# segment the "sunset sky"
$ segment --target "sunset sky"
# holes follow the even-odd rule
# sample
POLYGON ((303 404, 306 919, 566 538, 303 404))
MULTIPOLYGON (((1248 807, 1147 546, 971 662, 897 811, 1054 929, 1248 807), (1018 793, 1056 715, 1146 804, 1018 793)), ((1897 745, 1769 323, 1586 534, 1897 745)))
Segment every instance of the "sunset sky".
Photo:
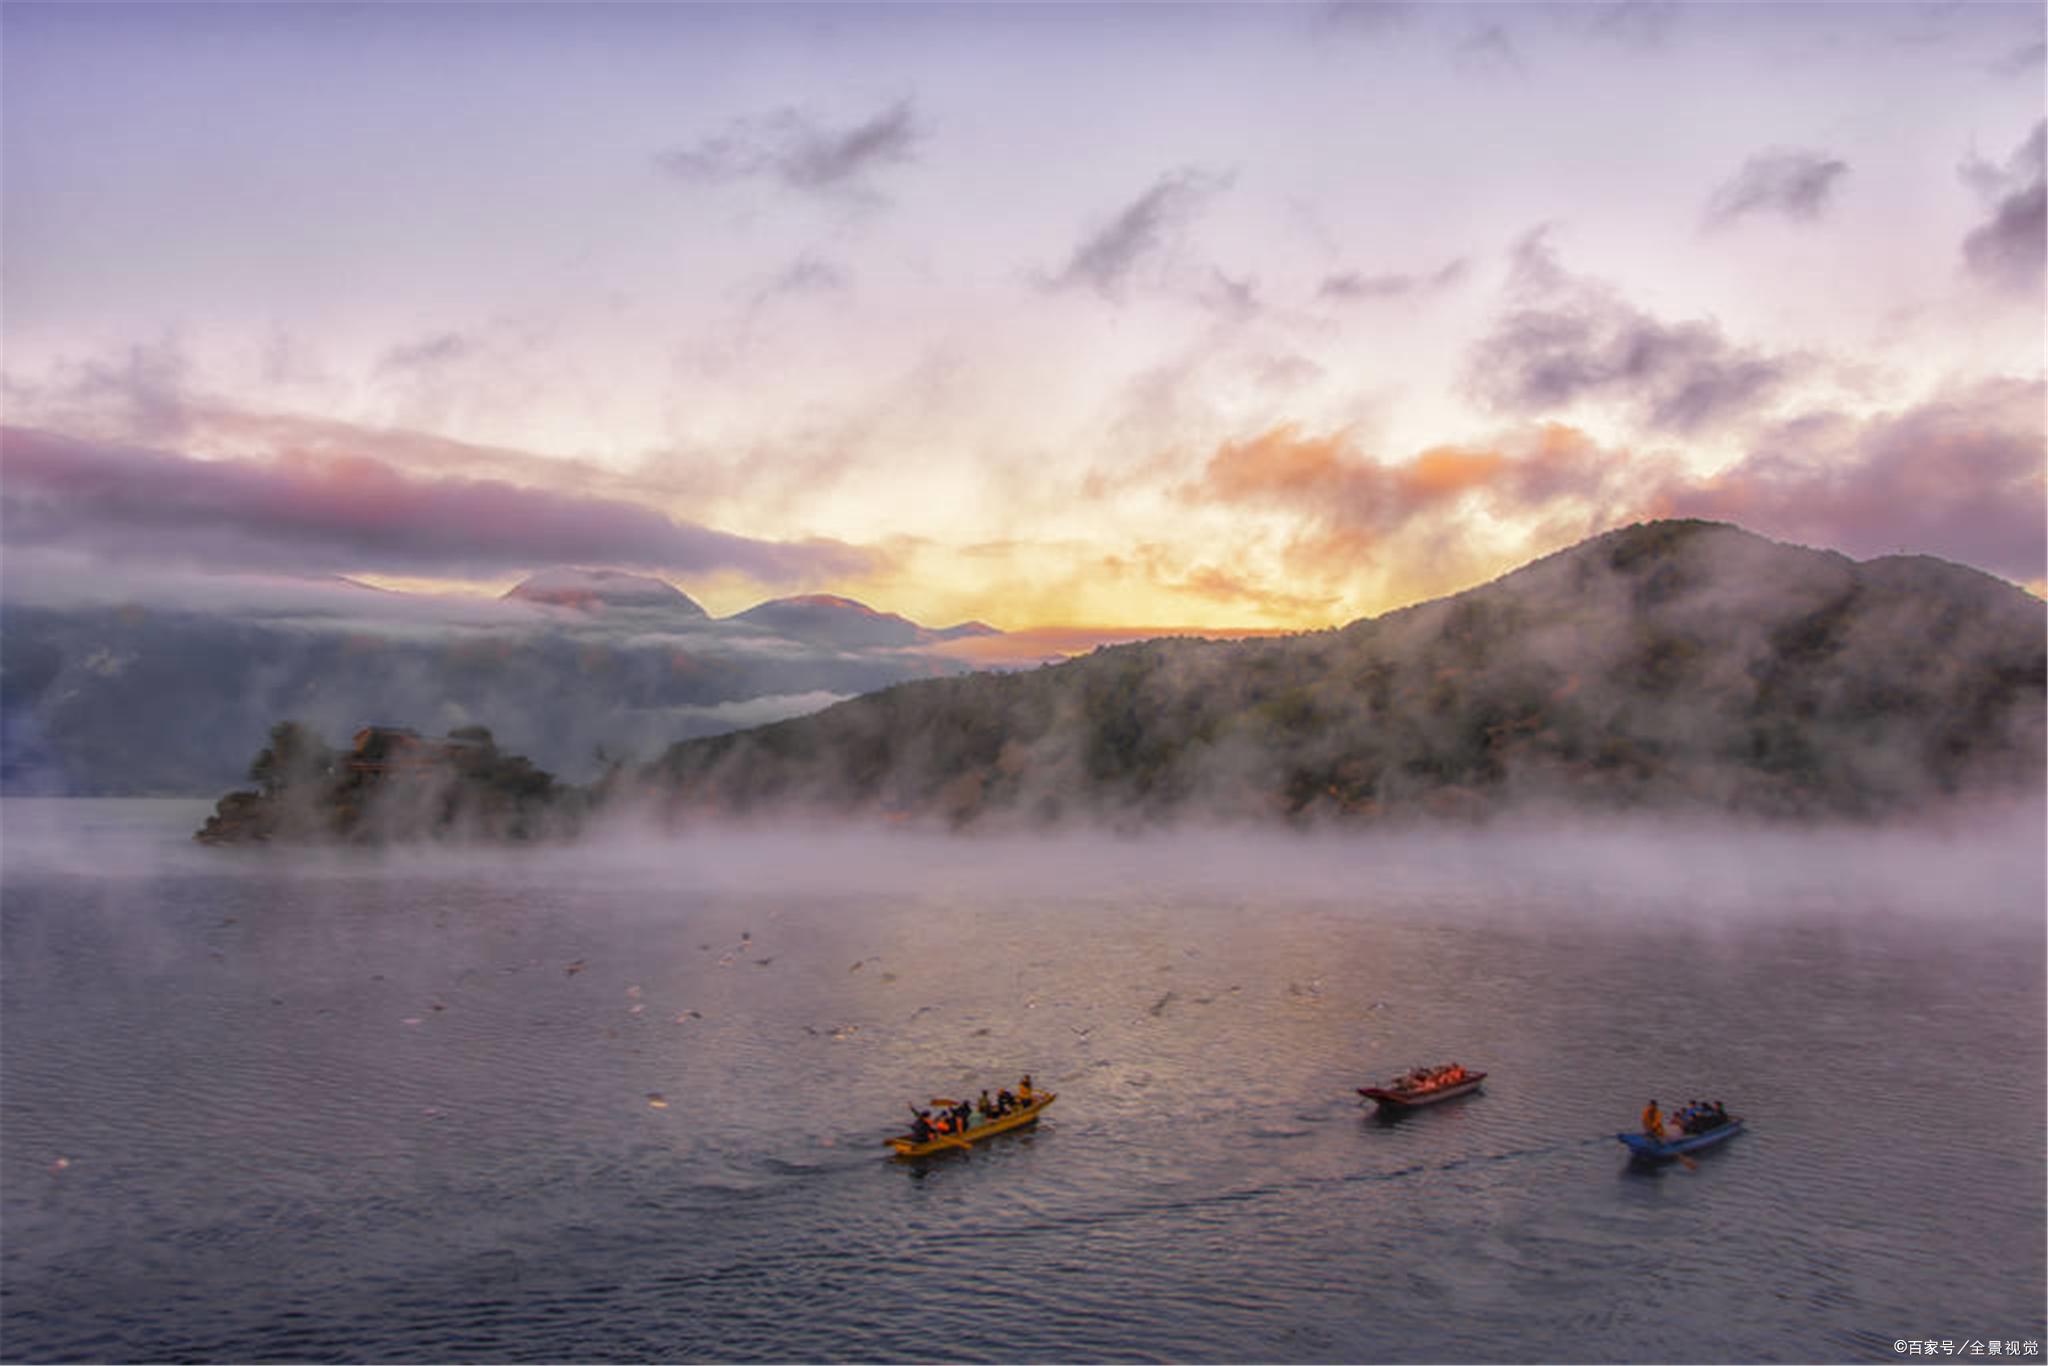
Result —
POLYGON ((387 586, 495 591, 549 564, 612 566, 662 575, 721 615, 783 593, 836 592, 936 625, 1319 627, 1459 589, 1607 528, 1654 515, 1703 515, 1860 557, 1906 551, 1960 560, 2040 590, 2043 573, 2043 8, 2039 5, 515 6, 7 5, 2 10, 5 426, 0 516, 6 575, 346 574, 387 586))

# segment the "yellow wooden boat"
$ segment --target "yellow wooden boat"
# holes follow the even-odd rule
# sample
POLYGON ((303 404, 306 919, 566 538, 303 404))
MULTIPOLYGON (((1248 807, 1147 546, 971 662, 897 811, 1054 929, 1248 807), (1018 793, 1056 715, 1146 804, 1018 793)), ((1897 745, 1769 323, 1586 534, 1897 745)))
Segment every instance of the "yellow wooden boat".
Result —
POLYGON ((1036 1092, 1030 1103, 999 1117, 983 1118, 961 1134, 941 1135, 921 1143, 909 1135, 888 1138, 885 1142, 901 1157, 922 1157, 957 1149, 965 1149, 983 1139, 1033 1123, 1041 1112, 1057 1098, 1054 1092, 1036 1092))

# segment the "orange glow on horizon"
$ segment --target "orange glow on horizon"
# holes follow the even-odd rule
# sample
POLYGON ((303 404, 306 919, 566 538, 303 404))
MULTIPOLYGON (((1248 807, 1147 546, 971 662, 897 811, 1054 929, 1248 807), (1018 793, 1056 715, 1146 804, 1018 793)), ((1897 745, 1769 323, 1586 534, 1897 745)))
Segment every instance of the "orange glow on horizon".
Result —
POLYGON ((1191 637, 1213 640, 1230 640, 1291 635, 1310 628, 1103 627, 1082 626, 1036 626, 993 636, 967 637, 930 646, 928 651, 984 668, 1014 667, 1043 662, 1056 662, 1086 654, 1096 648, 1167 637, 1191 637))

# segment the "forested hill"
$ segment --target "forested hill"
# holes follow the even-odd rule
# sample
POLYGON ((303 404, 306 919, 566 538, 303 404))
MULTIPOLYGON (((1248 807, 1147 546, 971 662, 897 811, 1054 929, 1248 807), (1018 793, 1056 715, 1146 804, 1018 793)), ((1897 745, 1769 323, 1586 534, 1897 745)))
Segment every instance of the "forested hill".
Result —
POLYGON ((1605 534, 1466 592, 1327 632, 1231 643, 1172 638, 1108 649, 1051 668, 903 684, 793 721, 675 745, 640 777, 673 817, 799 810, 944 818, 955 822, 1150 821, 1183 817, 1363 821, 1414 816, 1474 816, 1510 810, 1714 810, 1764 817, 1869 817, 1913 811, 1966 792, 2041 790, 2044 740, 2044 603, 2007 582, 1942 560, 1900 556, 1858 563, 1837 554, 1779 544, 1725 524, 1666 520, 1605 534))

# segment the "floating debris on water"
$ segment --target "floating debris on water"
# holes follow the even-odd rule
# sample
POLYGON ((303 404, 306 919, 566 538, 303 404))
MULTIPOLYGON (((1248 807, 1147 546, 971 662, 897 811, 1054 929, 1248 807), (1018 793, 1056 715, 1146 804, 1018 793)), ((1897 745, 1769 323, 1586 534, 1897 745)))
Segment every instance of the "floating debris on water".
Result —
POLYGON ((585 966, 585 960, 578 959, 567 965, 564 970, 566 975, 572 976, 583 970, 585 966))
POLYGON ((1148 1014, 1154 1017, 1160 1016, 1164 1011, 1176 998, 1176 992, 1169 990, 1162 995, 1148 1010, 1148 1014))
POLYGON ((697 1010, 691 1009, 680 1013, 674 1017, 674 1022, 680 1024, 685 1023, 690 1020, 701 1019, 701 1014, 697 1010))
POLYGON ((664 1109, 669 1107, 669 1102, 661 1092, 648 1092, 646 1096, 650 1108, 664 1109))

